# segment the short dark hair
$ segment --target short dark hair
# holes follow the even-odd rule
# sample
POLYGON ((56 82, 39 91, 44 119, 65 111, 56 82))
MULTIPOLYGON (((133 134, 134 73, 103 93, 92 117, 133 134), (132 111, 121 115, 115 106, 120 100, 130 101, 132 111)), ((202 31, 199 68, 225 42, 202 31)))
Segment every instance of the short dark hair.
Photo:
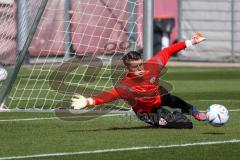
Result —
POLYGON ((128 65, 130 61, 134 60, 138 60, 141 59, 141 54, 137 51, 132 51, 128 52, 128 53, 124 55, 122 59, 124 64, 127 65, 128 65))

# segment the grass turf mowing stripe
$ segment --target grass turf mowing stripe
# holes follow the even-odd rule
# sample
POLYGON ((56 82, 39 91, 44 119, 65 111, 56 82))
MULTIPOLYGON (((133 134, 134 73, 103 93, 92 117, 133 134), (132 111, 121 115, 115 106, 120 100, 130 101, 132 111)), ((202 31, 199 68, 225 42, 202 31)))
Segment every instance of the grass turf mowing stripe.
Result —
MULTIPOLYGON (((0 120, 0 122, 11 122, 15 121, 13 122, 24 121, 32 121, 47 120, 54 120, 62 118, 70 118, 72 117, 43 117, 39 118, 32 118, 16 119, 4 119, 0 120)), ((105 117, 109 117, 120 116, 127 115, 123 113, 121 114, 115 114, 103 115, 97 118, 105 117)), ((232 112, 240 112, 240 109, 230 109, 227 111, 232 112)), ((83 117, 93 117, 91 116, 73 116, 72 118, 83 117)), ((202 111, 200 112, 204 112, 206 111, 202 111)), ((131 114, 134 115, 134 113, 131 114)))
POLYGON ((20 156, 4 157, 0 157, 0 160, 7 160, 18 159, 39 158, 48 157, 65 156, 76 155, 87 154, 106 153, 110 152, 114 152, 133 151, 139 150, 156 149, 167 148, 186 147, 196 146, 213 145, 221 144, 234 143, 240 143, 240 140, 236 139, 231 139, 233 140, 219 141, 200 142, 195 143, 177 144, 168 145, 150 146, 134 147, 124 148, 106 149, 98 150, 86 151, 72 152, 54 153, 44 154, 32 155, 20 156))
MULTIPOLYGON (((97 117, 95 116, 82 116, 78 115, 80 116, 75 116, 69 117, 71 116, 65 117, 48 117, 44 118, 46 117, 38 118, 32 118, 16 119, 6 119, 0 120, 0 122, 9 122, 16 121, 14 122, 21 121, 29 121, 44 120, 51 120, 63 118, 74 118, 72 119, 77 118, 79 118, 84 117, 82 118, 87 117, 97 117)), ((122 114, 111 114, 99 116, 98 118, 105 117, 109 117, 120 116, 125 115, 124 113, 122 114)))

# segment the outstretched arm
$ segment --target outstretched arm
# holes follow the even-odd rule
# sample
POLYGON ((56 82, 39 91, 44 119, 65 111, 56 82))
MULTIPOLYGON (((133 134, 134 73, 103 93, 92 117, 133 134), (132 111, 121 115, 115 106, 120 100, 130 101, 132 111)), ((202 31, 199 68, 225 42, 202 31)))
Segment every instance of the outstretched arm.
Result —
POLYGON ((71 106, 75 108, 73 109, 81 109, 87 107, 91 105, 98 105, 113 101, 119 99, 120 99, 120 97, 118 93, 114 87, 113 89, 111 89, 105 92, 103 92, 93 97, 88 98, 84 98, 86 97, 80 95, 76 95, 72 98, 72 102, 71 106))
POLYGON ((168 61, 169 58, 174 54, 175 54, 180 51, 186 48, 199 43, 207 39, 200 34, 201 33, 197 33, 189 40, 183 41, 172 45, 167 48, 166 48, 159 52, 151 59, 148 61, 158 61, 160 60, 162 64, 162 65, 166 65, 168 61))
POLYGON ((105 92, 103 92, 93 97, 94 105, 98 105, 103 104, 109 102, 111 102, 115 100, 120 99, 120 97, 116 89, 114 88, 112 89, 111 89, 105 92))

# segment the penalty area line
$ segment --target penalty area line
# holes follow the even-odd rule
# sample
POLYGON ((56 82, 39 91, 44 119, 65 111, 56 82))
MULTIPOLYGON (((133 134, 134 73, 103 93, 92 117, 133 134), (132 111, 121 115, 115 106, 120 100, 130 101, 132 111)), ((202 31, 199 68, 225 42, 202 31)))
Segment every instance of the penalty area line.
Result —
POLYGON ((200 142, 194 143, 176 144, 167 145, 149 146, 134 147, 124 148, 107 149, 97 150, 86 151, 72 152, 55 153, 43 154, 32 155, 20 156, 4 157, 0 157, 0 160, 4 160, 21 159, 40 158, 47 157, 52 157, 65 156, 69 156, 87 154, 92 154, 103 153, 118 152, 131 151, 144 150, 155 149, 170 148, 187 147, 196 146, 213 145, 222 144, 235 143, 239 143, 240 141, 240 140, 234 139, 230 140, 222 141, 216 141, 200 142))

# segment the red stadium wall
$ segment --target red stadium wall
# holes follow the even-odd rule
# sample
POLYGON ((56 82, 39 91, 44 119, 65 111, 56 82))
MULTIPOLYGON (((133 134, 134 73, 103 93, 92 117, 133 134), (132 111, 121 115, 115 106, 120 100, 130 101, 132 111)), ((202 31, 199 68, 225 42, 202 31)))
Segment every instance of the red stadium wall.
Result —
POLYGON ((40 23, 34 36, 34 38, 29 49, 30 55, 31 57, 46 56, 63 56, 64 54, 64 42, 65 22, 64 24, 65 18, 65 9, 64 3, 65 5, 65 0, 51 0, 50 2, 49 0, 40 23))
POLYGON ((94 1, 97 3, 92 4, 86 3, 86 0, 71 0, 72 7, 72 11, 71 30, 72 34, 73 50, 78 54, 86 54, 86 53, 99 55, 105 53, 105 43, 119 43, 123 41, 126 41, 127 37, 126 33, 127 29, 127 24, 128 16, 127 12, 127 0, 110 1, 108 0, 94 1))
POLYGON ((15 3, 12 5, 6 5, 0 4, 0 14, 4 16, 1 16, 0 18, 0 63, 3 64, 11 64, 15 63, 16 55, 16 13, 16 5, 15 3))

